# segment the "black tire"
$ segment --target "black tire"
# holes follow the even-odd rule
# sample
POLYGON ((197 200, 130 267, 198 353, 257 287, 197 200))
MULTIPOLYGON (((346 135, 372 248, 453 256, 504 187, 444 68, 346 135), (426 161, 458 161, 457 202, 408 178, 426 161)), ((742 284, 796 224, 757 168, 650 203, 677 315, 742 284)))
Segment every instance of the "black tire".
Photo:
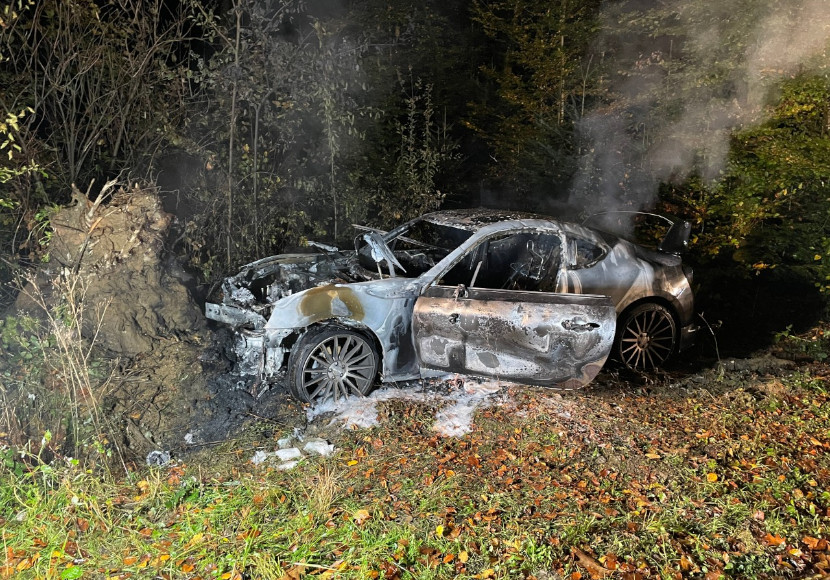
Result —
POLYGON ((312 403, 332 398, 336 401, 353 394, 363 396, 367 395, 373 389, 378 372, 379 356, 372 340, 357 332, 337 326, 325 326, 308 330, 292 348, 288 363, 288 382, 293 395, 304 402, 312 403))
POLYGON ((654 303, 644 303, 635 307, 619 318, 614 348, 615 357, 627 367, 637 371, 647 371, 661 367, 674 352, 678 341, 676 322, 670 311, 662 305, 654 303))

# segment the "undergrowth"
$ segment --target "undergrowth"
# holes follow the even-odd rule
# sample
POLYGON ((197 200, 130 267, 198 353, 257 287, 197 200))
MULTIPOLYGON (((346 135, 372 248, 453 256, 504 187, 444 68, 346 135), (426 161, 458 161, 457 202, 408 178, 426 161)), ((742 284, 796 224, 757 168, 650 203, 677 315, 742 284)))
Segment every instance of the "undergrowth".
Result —
POLYGON ((230 441, 202 456, 167 468, 135 470, 120 476, 93 471, 76 462, 53 461, 51 465, 6 446, 0 476, 0 518, 5 555, 0 564, 0 576, 28 578, 297 578, 307 576, 347 578, 747 578, 800 577, 830 570, 827 539, 830 520, 830 440, 827 371, 816 367, 812 373, 767 380, 765 395, 751 396, 741 388, 715 396, 704 388, 684 395, 623 393, 611 403, 601 395, 578 398, 551 397, 544 390, 512 392, 513 406, 479 410, 474 431, 460 438, 444 438, 424 428, 430 414, 416 410, 402 413, 395 402, 382 426, 343 433, 334 457, 308 459, 289 472, 250 463, 250 446, 275 446, 276 441, 230 441))
POLYGON ((26 453, 46 453, 50 459, 54 453, 60 456, 83 457, 108 469, 113 466, 126 467, 109 419, 101 408, 100 402, 113 385, 115 365, 96 352, 97 335, 108 304, 89 305, 85 299, 86 285, 82 276, 67 270, 48 285, 41 284, 34 276, 18 281, 28 309, 0 320, 0 344, 5 354, 0 361, 0 434, 26 453), (33 451, 45 433, 49 433, 50 446, 33 451))

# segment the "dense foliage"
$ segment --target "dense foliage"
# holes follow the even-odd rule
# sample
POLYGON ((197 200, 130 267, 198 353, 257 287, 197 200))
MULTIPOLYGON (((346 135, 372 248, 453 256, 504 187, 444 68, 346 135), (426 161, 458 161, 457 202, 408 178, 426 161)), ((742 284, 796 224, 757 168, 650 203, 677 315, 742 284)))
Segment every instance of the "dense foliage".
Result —
POLYGON ((732 252, 736 261, 756 271, 783 267, 787 276, 795 275, 819 285, 823 291, 830 290, 830 142, 830 79, 819 77, 799 77, 782 84, 780 97, 770 109, 769 120, 758 127, 737 133, 733 139, 727 177, 716 187, 710 210, 719 227, 709 242, 713 254, 722 248, 732 252))
POLYGON ((177 250, 213 280, 244 261, 302 244, 310 236, 349 246, 353 222, 385 227, 446 203, 473 205, 480 202, 546 209, 555 201, 575 204, 577 210, 659 208, 697 220, 696 249, 701 260, 733 258, 749 272, 793 272, 819 287, 827 286, 828 236, 828 73, 819 55, 828 45, 821 15, 809 13, 810 3, 743 2, 729 8, 713 0, 645 6, 638 2, 539 2, 532 0, 450 0, 442 3, 360 0, 337 6, 322 0, 248 0, 167 2, 14 0, 0 14, 0 135, 4 265, 36 252, 33 232, 43 232, 43 207, 66 201, 70 182, 82 187, 120 175, 155 177, 176 193, 180 215, 177 250), (800 25, 805 41, 775 53, 800 25))

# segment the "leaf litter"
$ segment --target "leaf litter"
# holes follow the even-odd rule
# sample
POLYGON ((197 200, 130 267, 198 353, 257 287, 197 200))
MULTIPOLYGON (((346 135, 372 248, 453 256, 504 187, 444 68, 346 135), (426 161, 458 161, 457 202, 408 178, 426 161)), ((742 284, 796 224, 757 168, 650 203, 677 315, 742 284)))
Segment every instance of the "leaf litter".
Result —
MULTIPOLYGON (((304 411, 310 423, 292 434, 290 425, 262 432, 258 440, 229 444, 226 451, 212 450, 194 480, 179 466, 158 471, 162 480, 125 483, 121 496, 110 499, 114 516, 107 529, 129 530, 142 544, 107 557, 87 548, 87 565, 119 579, 139 571, 218 577, 469 578, 764 578, 820 576, 830 572, 830 470, 829 389, 830 367, 817 365, 802 369, 714 369, 679 379, 675 376, 621 377, 609 372, 591 389, 570 393, 450 377, 405 388, 382 389, 367 398, 304 411), (276 463, 233 462, 245 449, 298 448, 314 438, 336 446, 328 457, 306 457, 287 473, 276 463), (196 529, 203 534, 198 553, 186 543, 196 529), (214 463, 224 452, 231 464, 222 470, 214 463)), ((24 525, 7 513, 3 538, 10 548, 4 570, 45 569, 51 552, 68 553, 73 545, 33 544, 31 521, 43 527, 51 518, 32 512, 24 525)), ((99 531, 91 493, 71 491, 84 501, 50 506, 60 528, 74 527, 90 547, 99 531)))

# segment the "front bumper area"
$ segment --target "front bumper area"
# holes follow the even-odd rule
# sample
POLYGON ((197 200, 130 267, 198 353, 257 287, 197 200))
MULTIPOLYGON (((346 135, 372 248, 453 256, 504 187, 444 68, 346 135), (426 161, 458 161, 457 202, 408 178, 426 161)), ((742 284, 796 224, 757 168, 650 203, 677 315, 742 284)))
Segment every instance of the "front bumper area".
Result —
POLYGON ((235 327, 243 325, 251 325, 255 328, 262 328, 266 322, 265 318, 261 315, 253 311, 232 305, 224 304, 206 303, 205 312, 207 318, 219 322, 235 327))
POLYGON ((236 333, 234 348, 234 352, 236 356, 237 370, 240 374, 256 376, 262 379, 266 379, 275 376, 284 370, 286 357, 290 349, 285 347, 285 341, 293 332, 289 330, 269 330, 265 329, 251 330, 244 329, 236 333))

